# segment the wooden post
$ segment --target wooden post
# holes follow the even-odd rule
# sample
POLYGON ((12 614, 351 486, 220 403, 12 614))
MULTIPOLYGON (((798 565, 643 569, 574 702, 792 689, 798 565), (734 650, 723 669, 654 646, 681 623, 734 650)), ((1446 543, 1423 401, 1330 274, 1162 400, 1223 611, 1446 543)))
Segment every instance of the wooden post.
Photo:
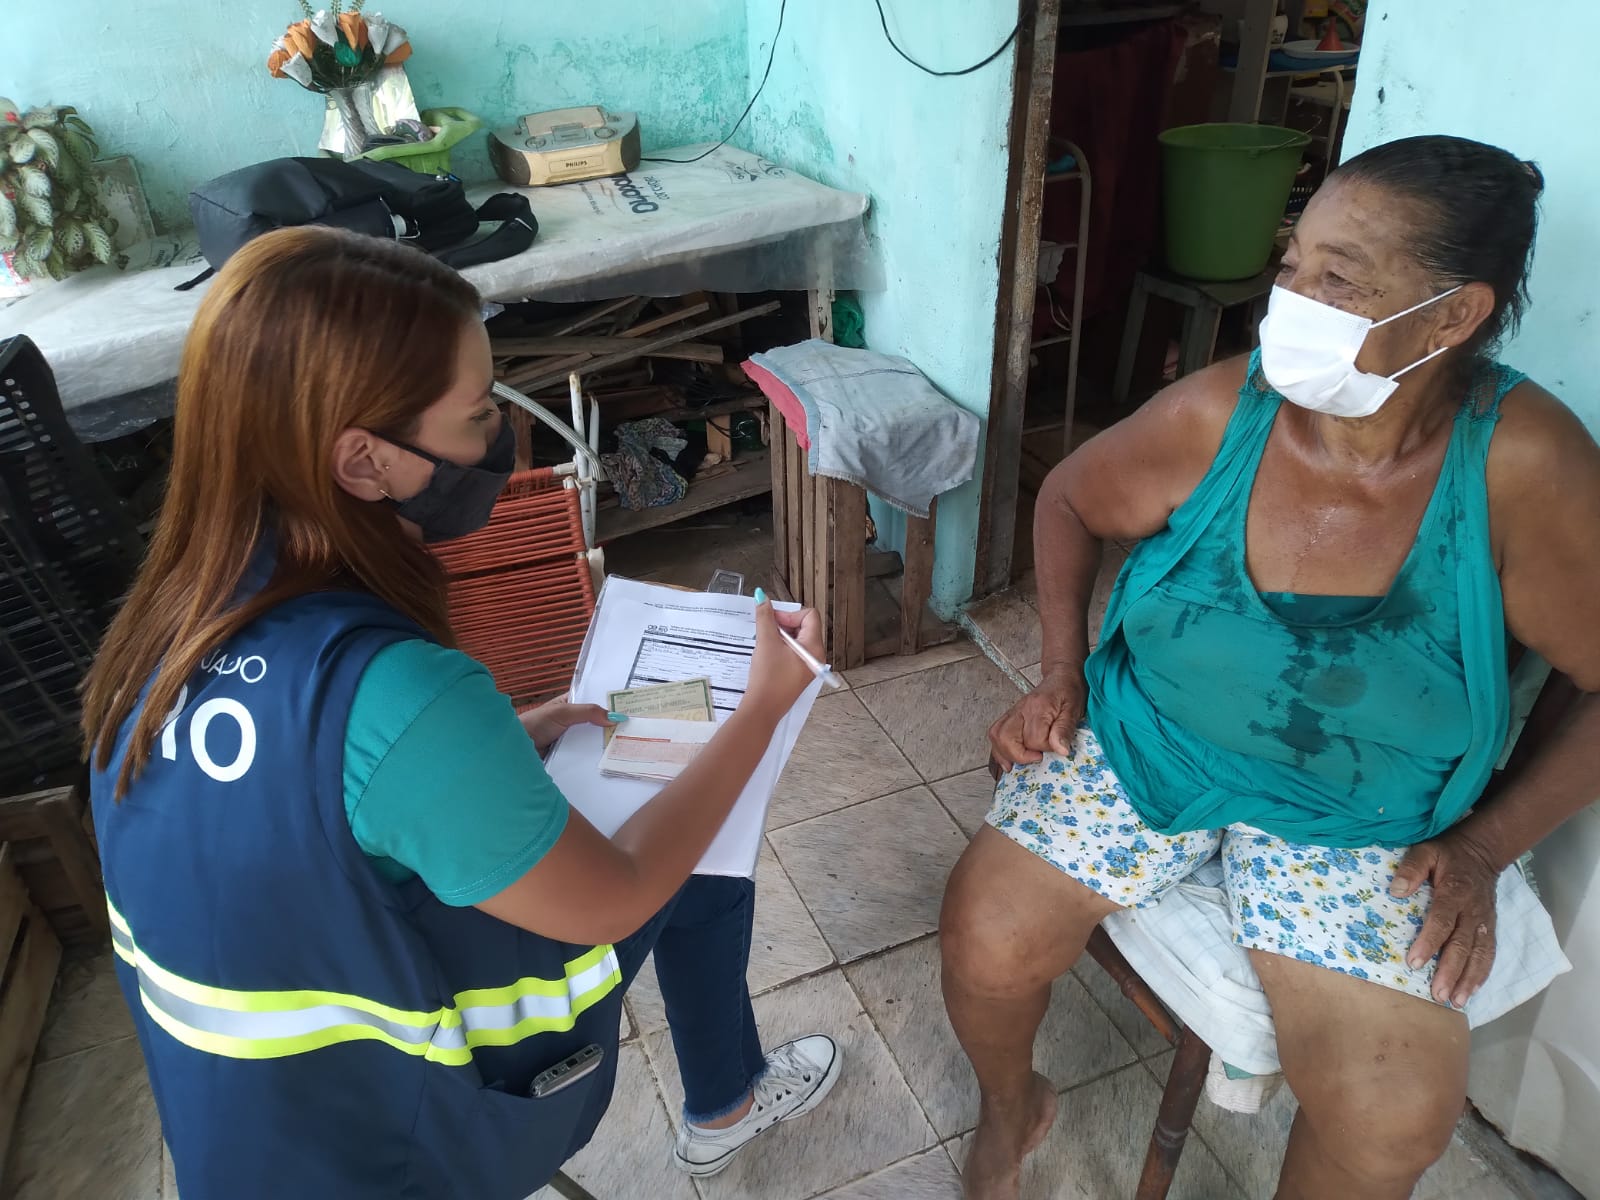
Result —
POLYGON ((832 325, 832 306, 836 295, 831 286, 826 286, 808 292, 809 317, 812 337, 829 342, 833 342, 832 325))
POLYGON ((822 622, 824 642, 830 661, 836 653, 835 632, 836 623, 830 590, 833 558, 842 551, 833 538, 832 519, 833 495, 839 484, 830 477, 816 476, 809 479, 814 495, 812 518, 813 539, 809 547, 810 559, 808 563, 811 593, 810 603, 818 612, 822 622))
POLYGON ((1021 7, 1010 123, 1010 157, 1001 237, 1000 290, 983 470, 974 587, 980 597, 1009 586, 1019 487, 1018 471, 1029 373, 1045 175, 1051 154, 1049 129, 1060 0, 1041 0, 1021 7))
POLYGON ((793 585, 797 599, 807 606, 816 607, 814 559, 816 552, 815 504, 816 494, 815 479, 805 470, 804 459, 801 457, 795 487, 800 499, 798 536, 800 540, 800 554, 795 560, 793 585))
POLYGON ((519 472, 526 471, 531 465, 532 427, 532 418, 526 410, 515 404, 507 404, 503 418, 512 426, 514 441, 514 471, 519 472))
POLYGON ((833 667, 849 671, 865 662, 865 620, 867 495, 863 488, 841 481, 832 481, 831 531, 833 555, 832 590, 833 625, 831 646, 833 667))
POLYGON ((792 569, 788 555, 789 496, 788 491, 788 450, 789 442, 785 420, 775 405, 769 405, 770 436, 768 441, 769 461, 772 482, 773 546, 773 561, 775 581, 789 591, 792 569))
POLYGON ((937 499, 930 502, 928 518, 906 517, 906 546, 901 601, 900 654, 915 654, 920 647, 922 614, 931 593, 931 587, 937 512, 937 499))
POLYGON ((807 509, 806 499, 810 491, 804 450, 799 446, 793 429, 788 429, 785 436, 787 481, 786 487, 787 509, 786 529, 788 573, 786 583, 795 600, 803 603, 807 591, 806 574, 806 552, 811 538, 805 517, 807 509))

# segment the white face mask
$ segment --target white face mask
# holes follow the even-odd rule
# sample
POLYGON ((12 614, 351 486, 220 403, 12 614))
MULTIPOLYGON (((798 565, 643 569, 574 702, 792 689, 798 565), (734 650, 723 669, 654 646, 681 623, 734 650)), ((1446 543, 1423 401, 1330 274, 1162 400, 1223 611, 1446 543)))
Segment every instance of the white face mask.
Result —
POLYGON ((1261 365, 1268 382, 1288 401, 1309 410, 1345 418, 1365 418, 1376 412, 1396 390, 1400 376, 1444 352, 1448 346, 1436 350, 1388 377, 1359 371, 1354 364, 1369 330, 1420 310, 1459 291, 1460 285, 1380 321, 1346 312, 1278 286, 1272 288, 1267 315, 1260 326, 1261 365))

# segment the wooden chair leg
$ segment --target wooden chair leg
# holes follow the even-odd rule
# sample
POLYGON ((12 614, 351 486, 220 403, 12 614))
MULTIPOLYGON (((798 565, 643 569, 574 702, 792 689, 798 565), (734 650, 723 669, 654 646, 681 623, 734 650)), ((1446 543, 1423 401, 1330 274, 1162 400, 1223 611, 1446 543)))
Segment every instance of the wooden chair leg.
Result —
POLYGON ((1211 1054, 1211 1048, 1191 1030, 1186 1027, 1181 1034, 1162 1098, 1135 1200, 1164 1200, 1170 1188, 1205 1080, 1211 1054))

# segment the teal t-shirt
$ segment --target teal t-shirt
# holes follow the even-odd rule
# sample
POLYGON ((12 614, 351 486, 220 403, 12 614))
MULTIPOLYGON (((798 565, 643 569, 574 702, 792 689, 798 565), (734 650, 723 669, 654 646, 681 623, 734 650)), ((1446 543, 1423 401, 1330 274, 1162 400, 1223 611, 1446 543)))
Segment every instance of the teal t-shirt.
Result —
POLYGON ((347 722, 344 769, 344 804, 356 841, 385 877, 400 883, 417 875, 444 904, 472 906, 502 891, 538 862, 560 837, 567 820, 568 804, 548 775, 510 700, 496 689, 488 670, 466 655, 417 638, 393 644, 374 656, 360 679, 347 722))

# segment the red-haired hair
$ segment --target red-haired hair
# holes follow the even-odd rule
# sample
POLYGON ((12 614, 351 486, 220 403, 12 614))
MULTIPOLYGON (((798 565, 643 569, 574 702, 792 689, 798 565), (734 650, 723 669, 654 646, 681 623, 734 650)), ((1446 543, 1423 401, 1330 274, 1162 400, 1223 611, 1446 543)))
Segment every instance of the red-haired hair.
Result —
POLYGON ((387 507, 355 499, 336 484, 331 467, 335 439, 349 426, 405 436, 454 382, 459 336, 481 314, 476 291, 454 271, 410 247, 307 225, 262 235, 237 252, 212 281, 184 346, 178 381, 174 451, 166 494, 149 554, 85 681, 83 711, 85 742, 96 767, 107 769, 118 732, 150 685, 131 735, 115 789, 119 798, 147 759, 166 715, 203 657, 273 606, 304 593, 341 588, 366 590, 450 644, 445 578, 435 558, 405 533, 387 507), (275 568, 266 588, 247 598, 237 593, 265 532, 276 540, 275 568))

